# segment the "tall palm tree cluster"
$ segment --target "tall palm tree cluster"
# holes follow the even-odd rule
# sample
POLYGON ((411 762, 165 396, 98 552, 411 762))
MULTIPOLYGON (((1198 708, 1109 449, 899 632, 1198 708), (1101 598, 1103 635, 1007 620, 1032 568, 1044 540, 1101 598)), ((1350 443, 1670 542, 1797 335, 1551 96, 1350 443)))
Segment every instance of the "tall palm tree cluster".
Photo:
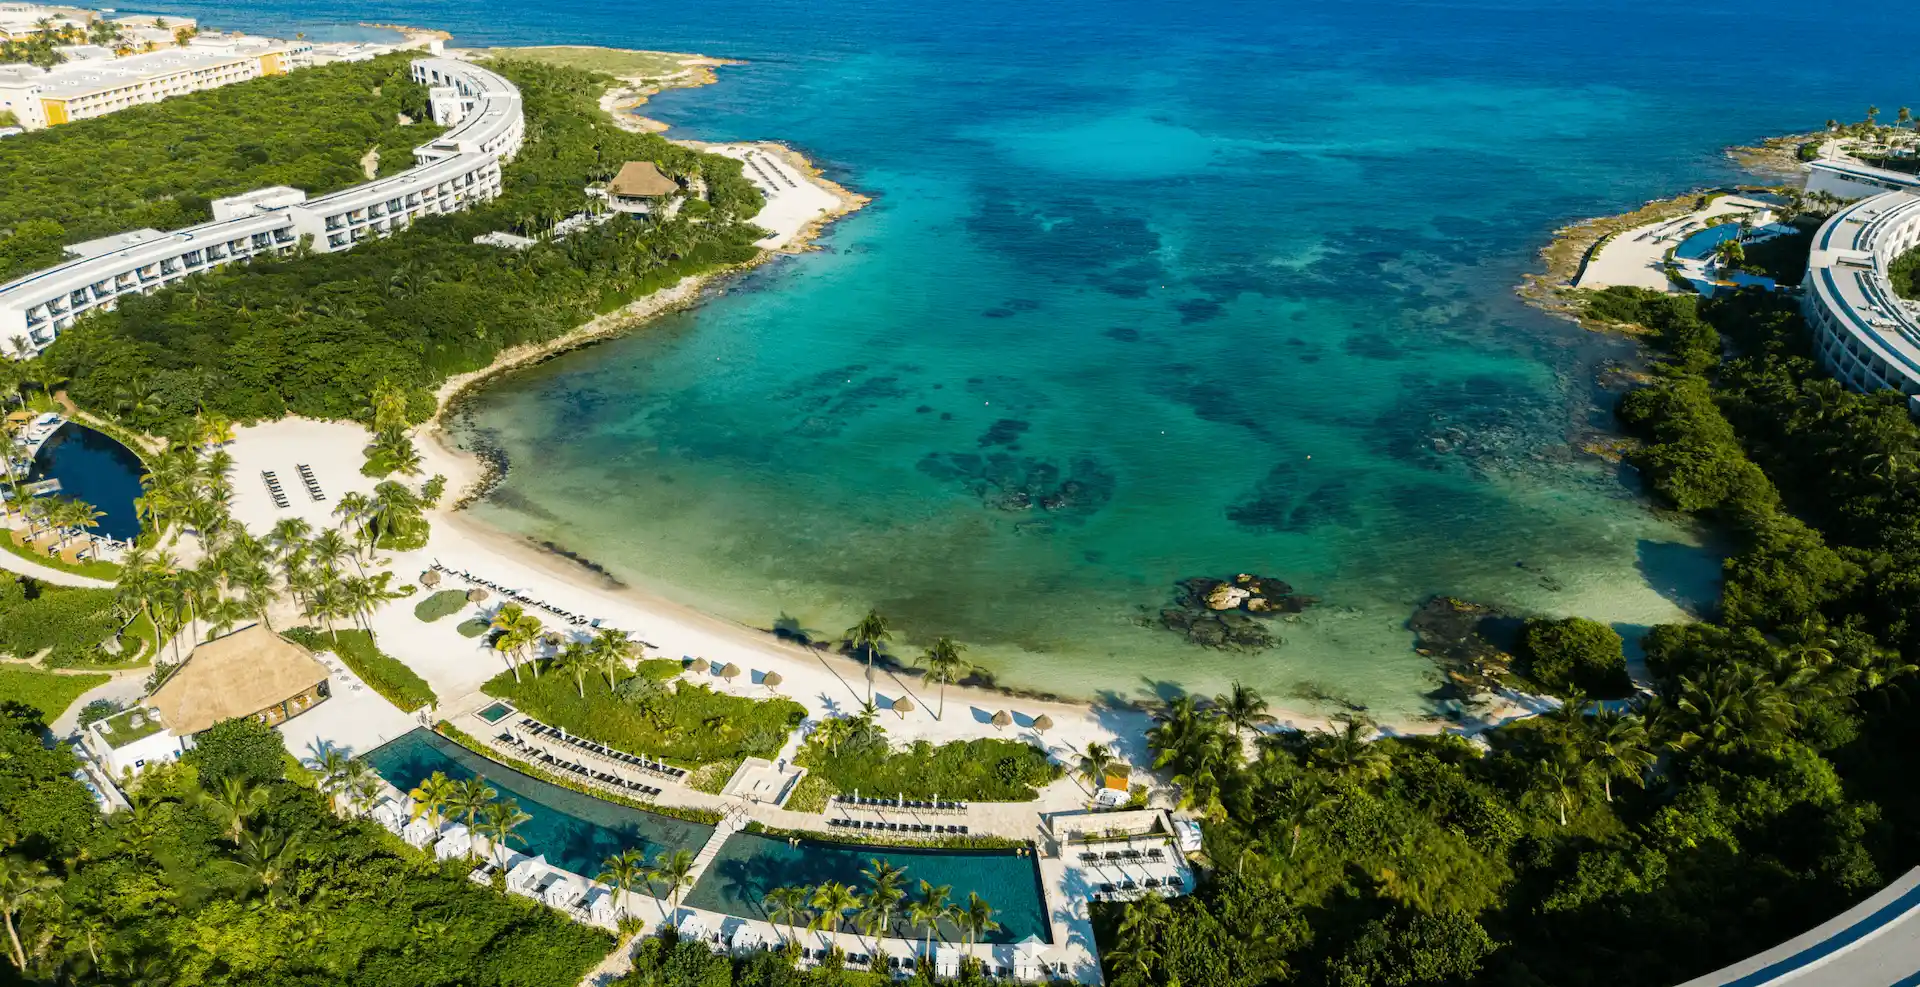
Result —
POLYGON ((1000 927, 991 904, 977 893, 970 893, 965 904, 951 901, 952 886, 920 881, 917 895, 905 888, 906 870, 875 857, 863 871, 865 892, 845 883, 828 882, 818 886, 782 886, 768 893, 764 902, 770 920, 788 930, 786 946, 790 955, 797 958, 802 947, 798 929, 803 926, 813 932, 840 933, 851 929, 874 940, 871 967, 885 970, 887 960, 878 940, 904 931, 919 933, 923 966, 933 959, 933 938, 951 930, 969 947, 1000 927))
POLYGON ((1180 807, 1193 809, 1215 819, 1226 811, 1221 799, 1222 775, 1239 764, 1243 756, 1245 734, 1273 721, 1266 702, 1257 690, 1235 681, 1229 692, 1218 696, 1204 706, 1192 696, 1178 696, 1155 715, 1156 724, 1148 733, 1149 744, 1156 754, 1154 769, 1171 768, 1175 771, 1172 781, 1180 790, 1180 807))
POLYGON ((262 539, 231 520, 231 457, 219 448, 207 454, 197 436, 155 457, 142 481, 147 492, 136 504, 151 531, 195 534, 202 557, 195 566, 182 566, 170 550, 142 542, 126 555, 118 588, 121 604, 129 613, 144 613, 160 631, 159 641, 174 640, 175 662, 180 660, 178 636, 186 629, 190 642, 221 634, 253 618, 270 624, 269 609, 282 592, 290 595, 307 618, 323 622, 331 632, 337 619, 349 619, 361 627, 380 604, 396 597, 390 572, 370 571, 381 518, 413 509, 389 497, 344 494, 335 510, 340 525, 315 533, 304 519, 284 518, 262 539))
MULTIPOLYGON (((408 793, 413 803, 413 819, 423 819, 436 830, 453 820, 463 823, 471 835, 489 840, 497 855, 526 840, 515 831, 531 819, 513 798, 497 799, 498 792, 481 776, 455 781, 437 770, 408 793)), ((322 791, 332 793, 339 790, 336 786, 343 785, 356 813, 364 813, 364 807, 353 799, 353 780, 358 759, 340 759, 335 772, 322 772, 322 791), (341 780, 330 785, 327 780, 336 777, 341 780)), ((467 855, 470 861, 478 852, 477 844, 470 843, 467 855)))

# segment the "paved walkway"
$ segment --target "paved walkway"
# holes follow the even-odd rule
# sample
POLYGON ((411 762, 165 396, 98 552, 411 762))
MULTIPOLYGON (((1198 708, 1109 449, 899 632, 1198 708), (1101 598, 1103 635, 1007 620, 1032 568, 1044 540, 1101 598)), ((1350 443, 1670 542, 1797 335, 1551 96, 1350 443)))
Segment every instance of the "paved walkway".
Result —
POLYGON ((113 582, 77 575, 43 565, 21 557, 9 551, 0 550, 0 567, 53 585, 86 588, 113 588, 113 582))

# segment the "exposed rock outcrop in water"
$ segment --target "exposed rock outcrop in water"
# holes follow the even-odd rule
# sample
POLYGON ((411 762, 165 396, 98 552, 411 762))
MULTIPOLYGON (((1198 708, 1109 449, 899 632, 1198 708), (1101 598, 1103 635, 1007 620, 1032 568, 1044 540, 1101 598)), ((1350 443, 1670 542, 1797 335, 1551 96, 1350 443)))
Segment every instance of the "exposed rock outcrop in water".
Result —
POLYGON ((1295 593, 1285 581, 1243 572, 1230 579, 1196 577, 1177 582, 1173 606, 1159 611, 1158 623, 1166 629, 1184 635, 1192 643, 1205 647, 1256 650, 1272 647, 1280 641, 1265 625, 1268 618, 1296 615, 1318 601, 1315 597, 1295 593))
POLYGON ((1406 626, 1416 634, 1416 651, 1440 663, 1449 683, 1430 698, 1467 700, 1494 691, 1509 674, 1513 659, 1511 652, 1523 622, 1520 618, 1494 607, 1445 596, 1434 596, 1413 613, 1406 626))

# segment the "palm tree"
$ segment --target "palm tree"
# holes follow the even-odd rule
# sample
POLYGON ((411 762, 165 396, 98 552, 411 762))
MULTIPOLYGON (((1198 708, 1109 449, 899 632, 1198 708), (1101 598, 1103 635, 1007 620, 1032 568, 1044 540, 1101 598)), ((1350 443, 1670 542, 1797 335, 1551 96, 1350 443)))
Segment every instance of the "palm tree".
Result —
POLYGON ((603 862, 603 869, 596 879, 613 888, 622 913, 631 913, 627 906, 627 898, 632 890, 646 882, 648 874, 644 852, 636 848, 628 848, 620 853, 609 857, 603 862))
POLYGON ((51 895, 58 882, 44 863, 14 854, 0 855, 0 917, 4 918, 11 945, 11 957, 17 969, 25 971, 27 959, 18 934, 15 918, 24 910, 40 903, 51 895))
POLYGON ((868 688, 868 702, 873 700, 873 659, 876 648, 892 637, 887 619, 871 608, 861 620, 845 632, 845 638, 853 649, 863 653, 866 660, 866 676, 868 688))
POLYGON ((666 883, 670 905, 676 919, 680 896, 690 885, 690 876, 695 862, 694 855, 685 849, 671 852, 662 851, 656 858, 654 867, 648 874, 649 879, 666 883))
POLYGON ((814 890, 811 903, 816 911, 813 927, 831 932, 838 932, 846 913, 857 909, 861 902, 850 886, 835 882, 829 882, 814 890))
POLYGON ((982 935, 1001 929, 1000 924, 992 918, 996 910, 976 892, 970 892, 968 901, 960 912, 960 923, 966 933, 966 944, 969 948, 976 943, 982 935))
POLYGON ((1744 247, 1738 237, 1730 237, 1715 245, 1714 254, 1719 267, 1723 275, 1727 272, 1738 267, 1745 259, 1744 247))
POLYGON ((876 938, 884 936, 891 924, 900 902, 908 894, 899 886, 905 875, 904 869, 874 857, 861 875, 868 881, 868 892, 864 897, 863 925, 870 926, 865 931, 876 938))
POLYGON ((318 776, 316 780, 316 789, 329 797, 329 806, 337 811, 337 796, 343 791, 349 757, 344 751, 328 744, 317 756, 304 760, 304 765, 318 776))
POLYGON ((965 647, 942 635, 922 655, 916 664, 924 662, 927 666, 926 681, 940 685, 939 709, 935 719, 943 719, 945 687, 957 683, 972 670, 972 665, 960 656, 965 647))
POLYGON ((446 822, 446 810, 459 797, 459 786, 442 772, 435 771, 407 794, 413 802, 411 819, 425 819, 437 832, 446 822))
POLYGON ((1228 693, 1216 696, 1214 700, 1213 712, 1233 727, 1237 738, 1246 730, 1257 730, 1259 726, 1272 722, 1275 718, 1267 713, 1268 705, 1258 691, 1235 680, 1228 693))
POLYGON ((1115 757, 1111 749, 1105 745, 1095 742, 1089 742, 1084 751, 1080 752, 1076 773, 1085 784, 1090 794, 1089 805, 1091 806, 1093 799, 1104 786, 1107 773, 1116 761, 1115 757))
POLYGON ((588 646, 593 668, 606 676, 609 690, 613 689, 617 682, 617 676, 625 670, 625 664, 634 651, 635 646, 625 631, 610 627, 601 627, 588 646))
POLYGON ((505 855, 515 840, 523 844, 527 841, 514 831, 521 825, 531 820, 531 816, 521 810, 515 799, 504 799, 487 806, 482 818, 481 829, 490 842, 496 862, 504 862, 505 855))
POLYGON ((1638 719, 1610 710, 1603 710, 1593 719, 1582 754, 1602 779, 1606 801, 1611 802, 1611 781, 1617 777, 1628 779, 1644 787, 1647 774, 1657 759, 1647 745, 1647 731, 1638 719))
POLYGON ((951 885, 934 886, 924 879, 920 883, 920 897, 908 904, 907 915, 910 923, 923 931, 923 956, 932 957, 931 938, 941 921, 948 918, 952 907, 948 900, 951 892, 951 885))
POLYGON ((241 839, 238 858, 258 883, 271 897, 298 855, 299 840, 291 834, 281 834, 268 825, 258 833, 245 833, 241 839))
POLYGON ((357 758, 348 763, 344 789, 348 799, 349 809, 355 816, 363 816, 379 799, 382 783, 379 777, 367 763, 357 758))
POLYGON ((269 794, 266 788, 251 784, 240 777, 223 778, 219 792, 198 791, 199 799, 223 826, 227 839, 239 846, 247 821, 265 807, 269 794))
POLYGON ((818 744, 827 749, 830 756, 836 756, 840 746, 851 738, 854 729, 848 720, 841 718, 831 718, 819 722, 808 736, 809 742, 818 744))
POLYGON ((1575 804, 1585 776, 1580 767, 1562 758, 1553 757, 1540 760, 1536 769, 1536 791, 1557 810, 1559 825, 1563 827, 1567 824, 1567 813, 1575 804))
MULTIPOLYGON (((478 820, 481 814, 497 795, 497 791, 486 783, 483 776, 476 776, 459 782, 448 803, 448 810, 462 818, 470 836, 476 832, 478 820)), ((470 838, 467 856, 470 861, 475 851, 470 838)))
POLYGON ((554 658, 553 667, 557 670, 570 674, 575 678, 578 696, 584 700, 584 680, 588 673, 595 670, 595 660, 587 643, 576 639, 568 642, 554 658))
MULTIPOLYGON (((508 603, 499 608, 491 622, 492 628, 499 633, 494 642, 494 649, 508 656, 509 667, 513 670, 516 682, 519 681, 519 660, 522 653, 540 639, 542 625, 538 618, 526 613, 519 604, 508 603)), ((538 677, 537 663, 533 663, 534 676, 538 677)))
POLYGON ((1335 719, 1339 729, 1331 738, 1320 744, 1314 752, 1314 757, 1342 777, 1353 776, 1365 781, 1384 777, 1392 771, 1392 757, 1382 748, 1369 741, 1375 726, 1363 717, 1352 716, 1335 719))
POLYGON ((769 892, 765 900, 770 916, 776 924, 786 926, 788 933, 788 948, 792 950, 798 946, 796 927, 811 920, 813 914, 807 909, 812 890, 798 886, 782 886, 769 892))

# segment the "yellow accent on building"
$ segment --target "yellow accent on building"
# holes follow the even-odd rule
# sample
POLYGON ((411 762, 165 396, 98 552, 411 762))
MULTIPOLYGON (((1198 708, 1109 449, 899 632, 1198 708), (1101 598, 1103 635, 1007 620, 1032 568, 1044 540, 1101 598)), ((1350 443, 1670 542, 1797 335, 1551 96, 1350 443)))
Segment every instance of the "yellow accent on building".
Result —
POLYGON ((69 122, 69 117, 66 100, 60 99, 42 98, 43 109, 49 127, 69 122))
POLYGON ((259 58, 261 69, 261 75, 268 76, 286 74, 288 71, 283 62, 281 53, 262 54, 259 58))

